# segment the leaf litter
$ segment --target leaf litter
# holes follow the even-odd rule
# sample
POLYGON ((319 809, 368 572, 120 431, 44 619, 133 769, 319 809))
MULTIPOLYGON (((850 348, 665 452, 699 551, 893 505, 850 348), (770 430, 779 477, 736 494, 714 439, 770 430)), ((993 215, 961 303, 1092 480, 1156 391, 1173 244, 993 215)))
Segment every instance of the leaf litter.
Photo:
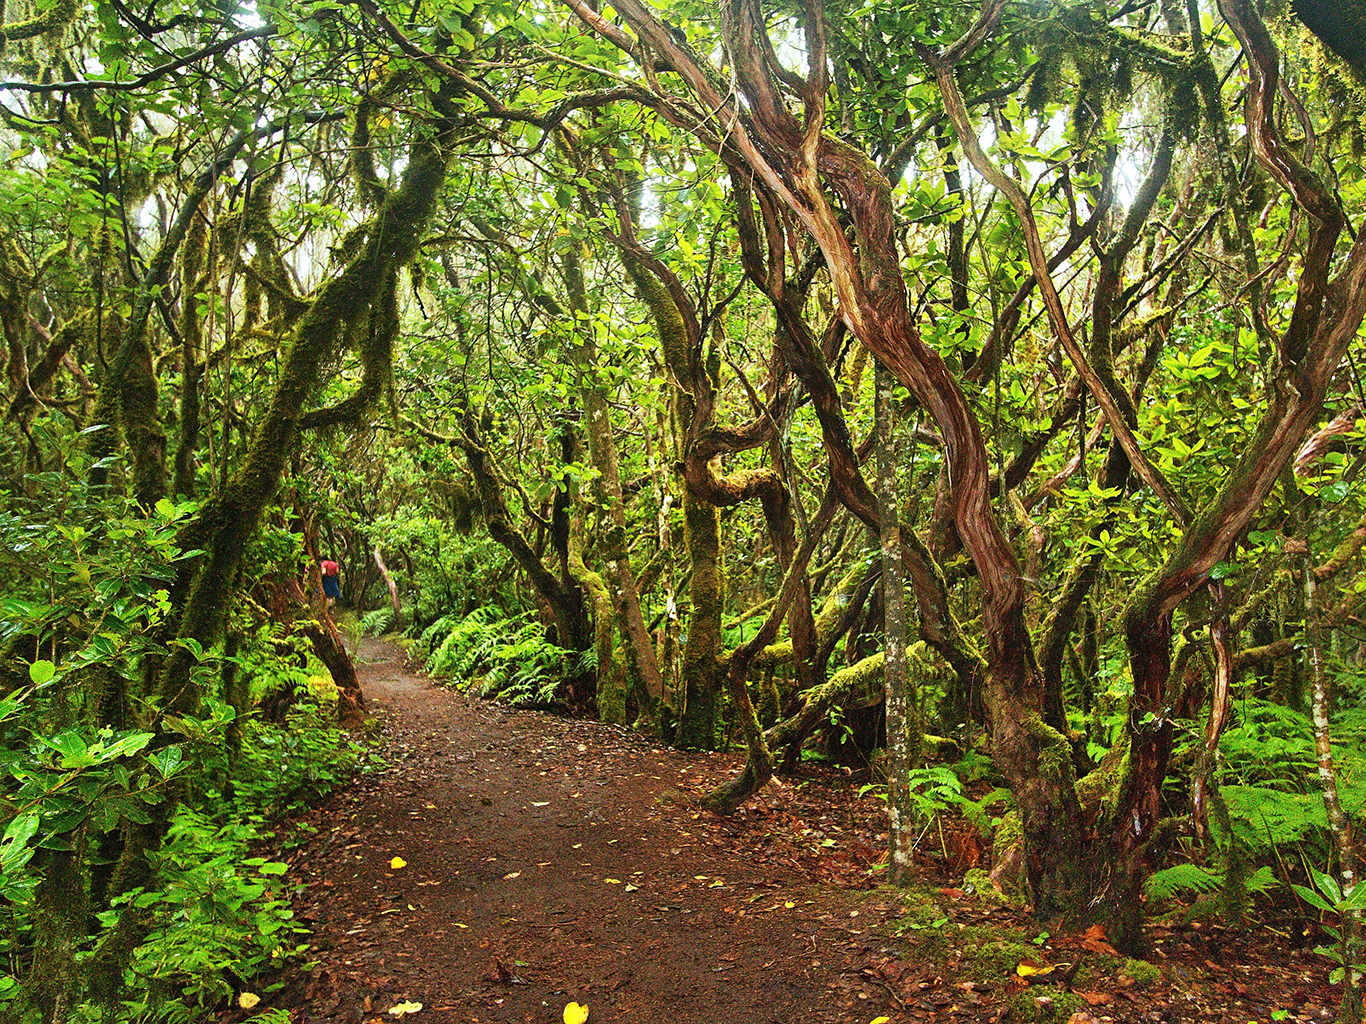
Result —
POLYGON ((804 765, 802 776, 777 780, 729 819, 696 810, 688 802, 739 771, 742 756, 671 751, 610 726, 497 707, 436 686, 399 663, 396 650, 367 640, 360 666, 368 700, 378 710, 387 770, 367 776, 305 817, 317 833, 300 848, 276 853, 306 883, 295 899, 296 916, 312 933, 311 967, 290 976, 262 1007, 294 1008, 294 1024, 369 1021, 369 1005, 423 1005, 428 1024, 553 1020, 554 1007, 592 1007, 593 1024, 638 1020, 847 1023, 851 1021, 1004 1021, 1025 998, 1038 1016, 1075 1023, 1334 1019, 1337 1001, 1319 957, 1255 926, 1241 931, 1200 922, 1148 926, 1153 971, 1122 960, 1098 930, 1047 933, 1022 910, 963 885, 967 867, 989 866, 990 850, 970 824, 946 818, 917 852, 918 887, 901 894, 879 887, 886 843, 884 806, 858 790, 867 777, 838 768, 804 765), (381 865, 352 854, 389 836, 425 853, 420 871, 397 857, 381 865), (991 935, 1024 944, 1031 954, 1003 963, 981 954, 991 935), (536 864, 531 874, 498 865, 536 864), (521 875, 516 887, 495 884, 521 875))

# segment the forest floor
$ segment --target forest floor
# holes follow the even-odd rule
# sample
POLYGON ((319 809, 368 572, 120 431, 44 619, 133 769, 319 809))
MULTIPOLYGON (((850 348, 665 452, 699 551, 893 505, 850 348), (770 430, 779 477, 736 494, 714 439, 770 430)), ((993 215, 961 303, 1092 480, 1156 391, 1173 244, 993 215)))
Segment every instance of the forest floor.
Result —
POLYGON ((1116 957, 1096 934, 1049 934, 1021 910, 963 887, 963 869, 983 853, 973 831, 959 822, 925 837, 923 886, 896 892, 878 884, 886 815, 846 772, 826 766, 773 783, 730 819, 697 810, 689 802, 738 770, 736 756, 667 750, 616 727, 497 706, 442 687, 403 666, 399 647, 366 640, 358 666, 386 764, 304 816, 293 847, 278 854, 291 864, 297 916, 312 932, 311 963, 265 1002, 291 1010, 293 1024, 467 1024, 471 1022, 558 1022, 571 1001, 590 1008, 589 1024, 860 1024, 920 1021, 1320 1021, 1337 1015, 1324 958, 1291 946, 1282 925, 1228 929, 1206 922, 1152 926, 1148 963, 1116 957))

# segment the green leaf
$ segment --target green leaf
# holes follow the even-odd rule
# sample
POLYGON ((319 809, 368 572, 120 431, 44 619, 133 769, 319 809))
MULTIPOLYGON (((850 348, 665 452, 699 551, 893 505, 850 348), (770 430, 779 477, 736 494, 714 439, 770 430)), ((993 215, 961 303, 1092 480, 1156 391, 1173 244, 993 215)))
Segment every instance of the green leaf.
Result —
POLYGON ((1318 891, 1335 905, 1342 903, 1342 893, 1335 877, 1311 867, 1310 874, 1318 891))
POLYGON ((7 873, 17 869, 27 862, 33 856, 33 850, 28 847, 29 840, 36 834, 39 826, 39 815, 35 812, 28 812, 18 816, 11 821, 0 840, 0 869, 7 873))
POLYGON ((182 748, 177 745, 173 745, 157 752, 151 756, 151 760, 156 769, 163 778, 167 778, 179 770, 183 763, 184 758, 182 748))
POLYGON ((154 737, 154 733, 146 732, 126 734, 112 743, 105 746, 101 760, 110 760, 138 752, 147 746, 154 737))
POLYGON ((1292 887, 1306 902, 1320 910, 1330 913, 1334 912, 1334 908, 1316 891, 1308 887, 1292 883, 1292 887))
POLYGON ((1350 894, 1340 901, 1338 907, 1339 911, 1344 913, 1361 909, 1366 907, 1366 885, 1359 882, 1353 888, 1350 894))
POLYGON ((41 686, 52 680, 56 672, 54 664, 47 660, 37 660, 29 666, 29 676, 32 683, 36 686, 41 686))
POLYGON ((61 755, 61 766, 67 769, 90 766, 96 763, 95 758, 91 756, 85 740, 74 730, 69 730, 53 737, 39 737, 39 742, 61 755))

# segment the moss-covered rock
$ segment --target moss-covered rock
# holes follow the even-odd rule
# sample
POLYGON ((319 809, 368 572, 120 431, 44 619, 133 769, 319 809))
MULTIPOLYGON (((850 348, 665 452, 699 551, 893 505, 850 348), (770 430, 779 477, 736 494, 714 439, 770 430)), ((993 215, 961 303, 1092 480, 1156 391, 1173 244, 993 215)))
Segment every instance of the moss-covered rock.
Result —
POLYGON ((1105 982, 1124 984, 1130 979, 1135 988, 1144 988, 1161 983, 1162 975, 1160 968, 1146 961, 1124 957, 1098 956, 1087 956, 1073 976, 1073 984, 1077 987, 1089 987, 1094 984, 1105 982))
POLYGON ((1019 1022, 1067 1021, 1078 1011, 1086 1008, 1085 1001, 1073 993, 1061 991, 1050 986, 1032 987, 1013 996, 1008 1001, 1006 1010, 1000 1019, 1004 1021, 1019 1022))
POLYGON ((1132 958, 1124 958, 1118 972, 1121 977, 1132 978, 1136 987, 1141 988, 1160 983, 1162 979, 1162 972, 1157 966, 1146 961, 1132 958))
POLYGON ((1023 906, 1026 902, 1023 889, 1017 886, 999 885, 993 878, 991 873, 981 868, 973 868, 966 871, 960 887, 969 894, 994 903, 1010 906, 1023 906))
POLYGON ((963 929, 956 938, 961 944, 958 951, 958 969, 973 978, 988 982, 995 982, 1014 975, 1019 964, 1026 960, 1036 960, 1039 954, 1035 947, 1024 941, 1017 941, 1008 933, 996 932, 990 929, 973 929, 963 929))

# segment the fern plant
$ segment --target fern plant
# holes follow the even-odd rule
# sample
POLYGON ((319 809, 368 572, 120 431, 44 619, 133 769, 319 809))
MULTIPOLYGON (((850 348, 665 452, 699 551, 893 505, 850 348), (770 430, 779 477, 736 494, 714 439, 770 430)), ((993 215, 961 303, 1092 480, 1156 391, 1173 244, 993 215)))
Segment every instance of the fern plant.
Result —
POLYGON ((362 616, 359 625, 362 634, 368 636, 380 636, 393 630, 396 624, 395 616, 392 607, 382 607, 371 611, 362 616))
POLYGON ((544 706, 553 703, 560 684, 569 669, 583 666, 574 659, 574 653, 545 640, 543 626, 530 614, 508 619, 497 609, 481 608, 453 625, 448 620, 440 620, 422 634, 422 643, 431 644, 441 632, 437 627, 444 621, 445 634, 427 659, 426 671, 435 677, 449 680, 456 686, 465 687, 480 683, 480 696, 498 699, 511 704, 544 706))
POLYGON ((546 705, 552 703, 572 652, 545 641, 543 628, 536 621, 530 621, 490 653, 494 666, 487 676, 483 691, 484 696, 495 697, 514 705, 546 705))
MULTIPOLYGON (((1226 884, 1225 874, 1186 861, 1156 872, 1149 877, 1144 885, 1144 894, 1150 903, 1161 903, 1178 896, 1221 894, 1226 884)), ((1280 885, 1271 868, 1264 865, 1245 878, 1243 883, 1248 894, 1263 894, 1280 885)))
MULTIPOLYGON (((449 617, 438 622, 445 621, 449 630, 441 641, 434 646, 425 666, 430 675, 456 681, 457 685, 470 682, 474 672, 487 657, 492 648, 500 643, 507 627, 507 623, 496 608, 480 608, 457 622, 453 627, 449 625, 449 617)), ((423 637, 429 644, 439 634, 434 627, 424 632, 423 637)))

